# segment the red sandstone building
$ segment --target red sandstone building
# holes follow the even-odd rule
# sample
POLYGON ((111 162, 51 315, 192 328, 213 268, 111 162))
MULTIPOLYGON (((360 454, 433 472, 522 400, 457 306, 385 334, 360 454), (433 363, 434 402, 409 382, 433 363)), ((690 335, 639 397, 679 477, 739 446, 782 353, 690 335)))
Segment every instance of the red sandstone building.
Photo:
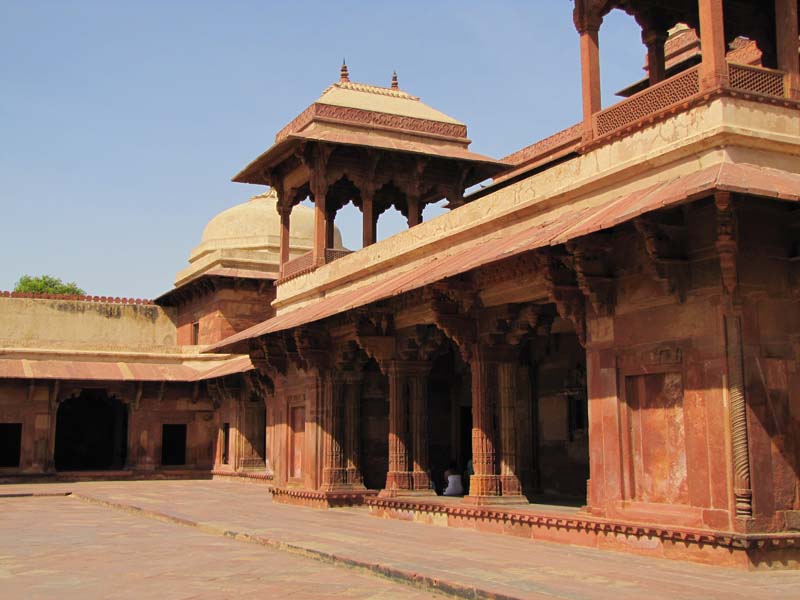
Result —
POLYGON ((576 0, 575 24, 580 36, 584 114, 581 123, 497 161, 471 152, 466 127, 392 84, 386 88, 353 83, 347 72, 276 136, 275 142, 233 180, 271 187, 271 192, 215 217, 173 289, 149 305, 105 299, 7 298, 0 303, 0 323, 11 323, 0 359, 0 423, 4 477, 98 476, 86 469, 113 469, 114 476, 248 476, 270 482, 273 500, 319 507, 362 505, 374 514, 562 542, 749 568, 797 567, 800 554, 800 217, 800 73, 797 1, 746 2, 714 0, 576 0), (623 91, 626 99, 603 110, 600 105, 598 31, 606 14, 617 8, 635 16, 647 48, 648 78, 623 91), (351 201, 363 214, 363 249, 344 250, 333 225, 336 212, 351 201), (449 461, 474 468, 465 498, 437 497, 449 461), (393 205, 408 219, 409 230, 376 243, 376 218, 393 205), (423 223, 422 208, 444 198, 451 212, 423 223), (489 178, 492 184, 467 196, 464 191, 489 178))

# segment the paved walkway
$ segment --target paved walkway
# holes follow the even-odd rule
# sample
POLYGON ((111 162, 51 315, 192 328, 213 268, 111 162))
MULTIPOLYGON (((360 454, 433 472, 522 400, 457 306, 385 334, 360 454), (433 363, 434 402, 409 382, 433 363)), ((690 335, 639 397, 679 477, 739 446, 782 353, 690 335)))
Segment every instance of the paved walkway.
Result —
MULTIPOLYGON (((3 499, 0 521, 3 525, 2 538, 7 537, 9 511, 14 502, 40 502, 44 510, 48 502, 69 503, 107 512, 95 513, 104 530, 111 517, 133 518, 137 523, 154 522, 149 516, 194 527, 172 527, 173 548, 181 548, 182 532, 236 536, 242 541, 224 541, 263 552, 270 549, 244 543, 246 539, 341 565, 356 565, 403 579, 413 578, 430 589, 448 589, 466 595, 524 598, 605 599, 644 598, 673 600, 677 597, 741 599, 766 598, 784 599, 800 597, 800 572, 746 572, 480 533, 467 530, 442 528, 406 522, 376 519, 361 509, 314 510, 272 503, 262 485, 220 481, 144 481, 2 486, 0 493, 54 493, 70 491, 75 495, 68 499, 3 499)), ((366 571, 339 570, 354 576, 366 571)), ((3 554, 8 554, 8 542, 3 542, 3 554)), ((376 583, 388 584, 388 580, 375 578, 376 583)), ((209 564, 211 558, 205 557, 199 564, 209 564)), ((193 571, 202 577, 202 567, 193 571)), ((190 557, 185 566, 192 571, 190 557)))

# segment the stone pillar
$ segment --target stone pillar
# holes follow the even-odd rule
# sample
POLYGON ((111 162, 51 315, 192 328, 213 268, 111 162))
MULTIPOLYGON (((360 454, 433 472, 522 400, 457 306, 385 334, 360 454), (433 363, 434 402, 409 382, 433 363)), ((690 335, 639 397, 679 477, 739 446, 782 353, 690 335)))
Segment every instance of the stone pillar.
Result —
POLYGON ((373 194, 362 190, 362 246, 366 247, 376 242, 376 219, 374 215, 374 209, 373 194))
POLYGON ((603 18, 591 15, 587 15, 577 24, 580 35, 582 87, 583 109, 583 136, 585 142, 594 138, 593 115, 601 110, 601 92, 599 50, 599 29, 603 18))
POLYGON ((325 253, 328 222, 326 206, 327 184, 319 175, 312 178, 312 193, 314 197, 315 210, 314 231, 314 239, 312 252, 313 262, 316 267, 325 264, 325 253))
POLYGON ((279 261, 280 269, 280 274, 283 275, 285 266, 289 259, 290 243, 290 223, 291 207, 289 207, 278 205, 278 211, 280 215, 281 226, 280 235, 280 257, 279 261))
POLYGON ((323 454, 322 491, 333 491, 347 487, 347 470, 344 449, 344 399, 345 383, 342 377, 329 373, 325 378, 324 392, 323 423, 324 450, 323 454))
POLYGON ((503 496, 521 496, 522 492, 517 451, 517 429, 519 422, 519 416, 516 409, 518 391, 517 384, 518 373, 517 363, 510 354, 514 353, 511 347, 497 367, 500 443, 500 475, 501 491, 503 496))
POLYGON ((416 226, 421 222, 421 214, 419 198, 415 196, 411 196, 407 198, 407 204, 408 216, 407 220, 409 228, 416 226))
POLYGON ((361 389, 362 373, 349 372, 344 374, 345 430, 345 460, 347 472, 346 478, 349 485, 363 488, 363 479, 360 469, 360 447, 361 425, 360 421, 361 389))
POLYGON ((775 0, 776 28, 776 45, 778 64, 778 68, 786 73, 785 84, 785 96, 795 100, 800 99, 800 61, 798 57, 798 5, 797 0, 775 0))
POLYGON ((325 391, 325 379, 323 373, 313 368, 308 373, 306 380, 305 429, 304 433, 303 472, 303 485, 306 490, 318 490, 321 483, 321 475, 324 463, 324 450, 326 443, 324 425, 325 391))
POLYGON ((723 0, 698 0, 702 61, 700 68, 700 84, 701 90, 710 90, 729 85, 728 67, 726 59, 726 47, 723 16, 723 0))
POLYGON ((738 292, 738 249, 735 218, 732 203, 732 198, 730 192, 715 192, 715 204, 717 211, 717 236, 716 245, 719 255, 725 306, 724 314, 727 385, 733 464, 735 513, 736 517, 748 518, 753 516, 752 493, 750 471, 750 448, 748 434, 746 390, 744 372, 744 353, 742 335, 742 315, 741 298, 738 292))
POLYGON ((667 32, 656 29, 647 29, 642 32, 642 41, 647 46, 649 82, 651 86, 665 79, 665 73, 666 69, 665 60, 665 44, 667 37, 667 32))
POLYGON ((431 487, 429 455, 428 412, 428 399, 427 395, 428 377, 430 366, 426 361, 408 365, 408 382, 413 464, 413 488, 416 492, 426 494, 436 494, 431 487))
POLYGON ((326 214, 326 222, 325 245, 326 248, 334 248, 334 229, 335 213, 330 212, 326 214))
POLYGON ((398 361, 392 361, 389 368, 389 468, 386 481, 386 489, 380 493, 385 496, 393 496, 412 489, 412 475, 409 468, 408 435, 408 408, 407 377, 404 365, 398 361))
POLYGON ((497 385, 497 365, 493 358, 492 349, 482 344, 476 344, 470 362, 472 381, 472 405, 473 423, 472 436, 473 474, 470 480, 470 492, 465 501, 478 504, 487 503, 501 494, 500 478, 497 474, 495 442, 494 413, 497 385))

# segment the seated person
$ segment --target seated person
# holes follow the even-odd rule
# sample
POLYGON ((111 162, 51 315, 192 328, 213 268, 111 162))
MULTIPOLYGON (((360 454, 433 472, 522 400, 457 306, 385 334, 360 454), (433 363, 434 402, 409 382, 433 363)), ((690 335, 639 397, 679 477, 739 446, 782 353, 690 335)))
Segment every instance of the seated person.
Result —
POLYGON ((445 478, 446 487, 443 493, 444 496, 462 496, 464 493, 462 478, 458 471, 455 461, 451 461, 450 465, 444 474, 445 478))

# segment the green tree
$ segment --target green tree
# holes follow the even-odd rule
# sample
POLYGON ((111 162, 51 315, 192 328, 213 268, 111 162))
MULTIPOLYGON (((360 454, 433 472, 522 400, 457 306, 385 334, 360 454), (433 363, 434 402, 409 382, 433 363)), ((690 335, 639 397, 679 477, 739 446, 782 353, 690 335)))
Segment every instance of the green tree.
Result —
POLYGON ((51 294, 62 295, 86 295, 85 291, 76 285, 74 282, 64 283, 61 279, 47 275, 35 277, 28 275, 23 275, 17 282, 14 289, 15 292, 51 294))

